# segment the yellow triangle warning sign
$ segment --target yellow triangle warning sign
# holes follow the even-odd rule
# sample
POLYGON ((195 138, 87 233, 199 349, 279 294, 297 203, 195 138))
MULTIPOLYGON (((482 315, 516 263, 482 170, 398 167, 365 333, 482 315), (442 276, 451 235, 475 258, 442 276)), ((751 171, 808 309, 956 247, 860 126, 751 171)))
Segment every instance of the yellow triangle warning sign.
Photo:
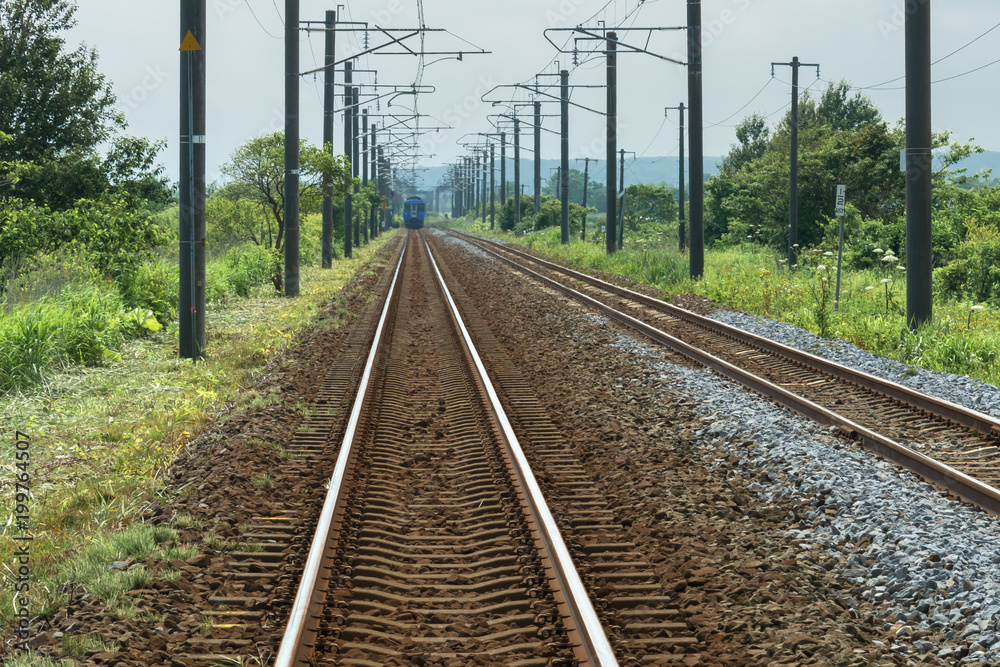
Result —
POLYGON ((199 51, 203 49, 191 31, 189 30, 184 38, 180 47, 179 51, 199 51))

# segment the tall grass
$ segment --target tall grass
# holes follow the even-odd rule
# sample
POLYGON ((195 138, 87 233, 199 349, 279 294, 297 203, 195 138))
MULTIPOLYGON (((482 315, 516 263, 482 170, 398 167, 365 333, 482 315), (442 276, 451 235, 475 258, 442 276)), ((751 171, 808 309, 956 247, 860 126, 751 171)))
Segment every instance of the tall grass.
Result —
MULTIPOLYGON (((178 281, 177 262, 159 258, 132 268, 113 281, 103 277, 85 251, 69 248, 58 252, 11 263, 0 271, 4 277, 0 302, 0 393, 37 386, 51 373, 71 365, 98 366, 117 358, 125 341, 150 329, 154 330, 176 318, 178 281)), ((279 264, 275 252, 252 244, 233 248, 207 264, 207 297, 209 301, 249 297, 260 285, 268 285, 279 264)))

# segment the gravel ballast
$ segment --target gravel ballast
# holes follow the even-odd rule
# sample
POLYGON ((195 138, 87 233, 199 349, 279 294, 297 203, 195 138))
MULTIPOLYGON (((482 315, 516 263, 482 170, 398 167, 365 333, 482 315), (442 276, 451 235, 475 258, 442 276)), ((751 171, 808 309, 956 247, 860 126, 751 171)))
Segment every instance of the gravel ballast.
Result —
POLYGON ((885 379, 1000 419, 1000 389, 980 381, 965 376, 925 370, 870 353, 844 341, 826 339, 791 325, 766 318, 735 311, 720 311, 710 315, 712 319, 799 350, 811 353, 833 362, 885 379))
MULTIPOLYGON (((615 343, 646 359, 646 366, 693 400, 705 424, 698 432, 705 456, 731 468, 730 473, 754 480, 747 485, 765 501, 789 500, 799 507, 794 517, 801 529, 791 533, 807 547, 818 544, 838 559, 837 570, 858 596, 877 605, 887 636, 886 653, 930 654, 947 661, 996 663, 1000 656, 1000 526, 987 514, 948 498, 913 475, 827 434, 823 429, 706 371, 649 361, 647 346, 620 335, 615 343)), ((842 342, 825 340, 791 326, 742 313, 718 312, 713 318, 751 332, 990 414, 1000 415, 1000 389, 964 377, 924 371, 905 373, 911 367, 868 353, 842 342)))

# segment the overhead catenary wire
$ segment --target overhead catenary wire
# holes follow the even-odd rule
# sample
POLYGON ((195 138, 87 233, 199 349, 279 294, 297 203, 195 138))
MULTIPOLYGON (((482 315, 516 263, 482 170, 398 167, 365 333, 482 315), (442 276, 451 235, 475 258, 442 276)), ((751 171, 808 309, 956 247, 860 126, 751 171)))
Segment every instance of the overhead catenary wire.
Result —
MULTIPOLYGON (((244 1, 252 16, 260 28, 270 37, 274 39, 284 39, 280 36, 277 36, 271 33, 263 24, 257 16, 249 2, 249 0, 244 0, 244 1)), ((284 23, 281 24, 284 26, 284 23)))
MULTIPOLYGON (((932 62, 931 65, 934 66, 953 56, 967 48, 995 30, 1000 27, 1000 23, 997 23, 973 39, 946 55, 932 62)), ((906 79, 904 75, 869 86, 857 87, 852 87, 852 89, 861 91, 868 90, 903 90, 906 86, 894 87, 883 87, 889 84, 906 79)), ((979 70, 994 64, 999 61, 995 61, 961 74, 933 81, 932 84, 961 77, 979 70)))

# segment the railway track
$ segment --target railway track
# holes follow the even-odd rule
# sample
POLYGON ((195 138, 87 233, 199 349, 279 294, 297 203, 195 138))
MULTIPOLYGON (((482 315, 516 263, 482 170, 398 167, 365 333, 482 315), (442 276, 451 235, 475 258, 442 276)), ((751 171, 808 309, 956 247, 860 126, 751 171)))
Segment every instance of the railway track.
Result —
POLYGON ((656 340, 685 357, 709 368, 803 415, 834 428, 872 450, 994 514, 1000 514, 1000 468, 997 464, 1000 420, 756 336, 664 302, 544 260, 522 250, 464 234, 451 232, 548 286, 594 308, 656 340))
POLYGON ((467 330, 474 329, 479 340, 488 335, 474 313, 458 313, 461 293, 452 298, 421 234, 411 232, 382 316, 338 454, 336 468, 275 665, 318 664, 359 665, 407 664, 558 665, 665 664, 682 660, 698 650, 693 631, 681 612, 669 606, 668 588, 655 573, 639 546, 622 539, 622 528, 523 382, 510 369, 493 384, 467 330), (557 498, 551 510, 528 464, 542 466, 545 490, 557 498))

